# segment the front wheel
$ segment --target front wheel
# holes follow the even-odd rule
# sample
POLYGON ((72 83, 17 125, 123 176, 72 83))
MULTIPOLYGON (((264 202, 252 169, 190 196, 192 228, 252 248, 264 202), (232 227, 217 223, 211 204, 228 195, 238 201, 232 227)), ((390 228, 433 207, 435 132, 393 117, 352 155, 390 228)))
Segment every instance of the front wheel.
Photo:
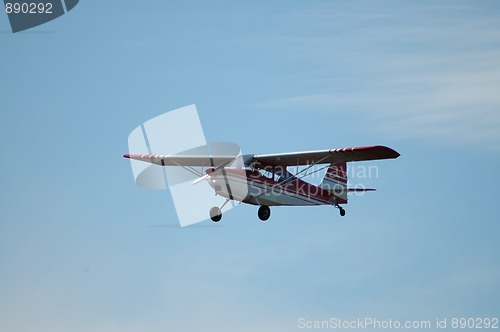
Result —
POLYGON ((213 222, 217 222, 221 220, 222 216, 222 214, 221 210, 217 207, 214 207, 210 209, 210 217, 213 222))
POLYGON ((264 205, 262 205, 261 207, 260 205, 258 212, 258 216, 260 220, 265 221, 269 219, 271 212, 269 207, 264 205))

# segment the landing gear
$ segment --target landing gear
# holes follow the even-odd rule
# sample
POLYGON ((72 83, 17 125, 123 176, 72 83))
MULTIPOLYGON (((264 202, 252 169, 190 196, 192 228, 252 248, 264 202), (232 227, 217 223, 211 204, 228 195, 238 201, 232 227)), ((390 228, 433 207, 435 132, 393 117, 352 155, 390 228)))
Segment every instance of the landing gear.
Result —
POLYGON ((220 207, 212 207, 209 212, 210 218, 213 222, 218 222, 221 220, 222 216, 222 209, 230 200, 231 199, 227 199, 223 205, 219 208, 220 207))
POLYGON ((214 207, 210 209, 210 217, 213 222, 218 222, 220 221, 222 217, 222 213, 220 208, 216 207, 214 207))
POLYGON ((271 212, 269 207, 264 205, 262 205, 261 207, 260 205, 258 212, 258 216, 260 220, 265 221, 269 219, 271 212))
POLYGON ((340 216, 345 216, 346 212, 345 209, 341 208, 339 210, 340 216))
POLYGON ((339 209, 340 216, 343 216, 341 217, 345 216, 346 212, 344 208, 343 208, 337 204, 334 206, 339 209))

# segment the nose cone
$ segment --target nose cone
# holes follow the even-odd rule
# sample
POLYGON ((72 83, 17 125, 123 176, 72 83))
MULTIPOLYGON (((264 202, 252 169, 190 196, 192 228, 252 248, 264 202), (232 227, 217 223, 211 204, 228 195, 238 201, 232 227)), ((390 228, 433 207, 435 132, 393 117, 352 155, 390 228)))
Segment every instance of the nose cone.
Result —
POLYGON ((209 175, 215 172, 216 171, 215 168, 207 168, 209 169, 205 169, 207 170, 205 171, 207 175, 209 175))

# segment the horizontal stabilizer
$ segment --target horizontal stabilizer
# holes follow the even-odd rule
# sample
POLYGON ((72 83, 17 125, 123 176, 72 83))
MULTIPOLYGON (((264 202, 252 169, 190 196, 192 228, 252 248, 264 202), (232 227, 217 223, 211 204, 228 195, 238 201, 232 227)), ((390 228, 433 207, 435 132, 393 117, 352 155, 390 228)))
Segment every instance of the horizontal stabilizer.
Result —
POLYGON ((347 194, 353 192, 365 192, 374 191, 377 189, 367 188, 346 188, 336 187, 338 188, 324 189, 325 190, 330 192, 337 197, 346 201, 348 200, 347 194))
POLYGON ((350 192, 361 192, 376 191, 376 189, 370 188, 348 188, 347 191, 350 192))

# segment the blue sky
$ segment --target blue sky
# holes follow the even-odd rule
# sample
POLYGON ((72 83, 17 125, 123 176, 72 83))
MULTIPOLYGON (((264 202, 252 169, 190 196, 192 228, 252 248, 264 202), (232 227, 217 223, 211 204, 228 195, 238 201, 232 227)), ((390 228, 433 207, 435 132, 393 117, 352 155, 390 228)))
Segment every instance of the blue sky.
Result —
POLYGON ((0 331, 256 331, 294 331, 299 317, 314 319, 371 317, 406 320, 446 317, 500 317, 500 283, 498 180, 500 133, 500 5, 495 1, 308 1, 177 3, 163 1, 106 3, 86 0, 58 20, 25 32, 12 34, 5 14, 0 15, 1 62, 0 67, 2 164, 0 214, 0 331), (220 225, 205 221, 197 227, 177 229, 175 211, 168 192, 143 190, 134 185, 129 163, 121 157, 127 150, 127 136, 134 127, 157 115, 195 102, 208 140, 237 142, 245 153, 267 153, 381 144, 393 147, 403 155, 399 159, 369 163, 379 167, 379 178, 366 179, 366 185, 378 188, 377 192, 350 199, 344 220, 333 207, 275 208, 266 224, 259 222, 255 206, 241 206, 226 213, 220 225))

